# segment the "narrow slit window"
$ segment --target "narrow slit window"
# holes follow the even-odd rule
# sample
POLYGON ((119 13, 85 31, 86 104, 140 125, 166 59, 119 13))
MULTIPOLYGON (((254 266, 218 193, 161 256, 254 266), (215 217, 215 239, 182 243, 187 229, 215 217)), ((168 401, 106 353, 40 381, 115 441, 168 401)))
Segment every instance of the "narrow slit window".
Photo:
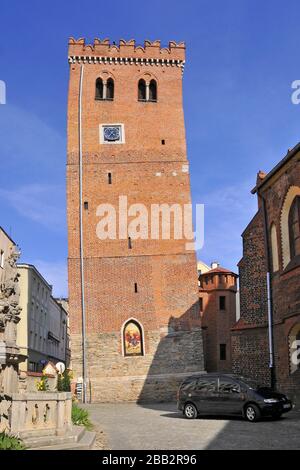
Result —
POLYGON ((219 309, 222 310, 226 310, 226 297, 224 296, 220 296, 219 299, 219 309))
POLYGON ((162 145, 165 145, 165 139, 162 139, 161 142, 162 145))
POLYGON ((128 237, 128 248, 131 249, 132 249, 132 242, 131 237, 128 237))
POLYGON ((112 184, 112 175, 109 171, 108 176, 108 184, 112 184))
POLYGON ((226 350, 226 344, 220 344, 220 360, 226 360, 226 355, 227 357, 226 350))
POLYGON ((87 210, 88 210, 88 201, 84 201, 84 209, 87 210))
POLYGON ((138 287, 136 281, 134 284, 134 292, 137 293, 138 291, 138 287))

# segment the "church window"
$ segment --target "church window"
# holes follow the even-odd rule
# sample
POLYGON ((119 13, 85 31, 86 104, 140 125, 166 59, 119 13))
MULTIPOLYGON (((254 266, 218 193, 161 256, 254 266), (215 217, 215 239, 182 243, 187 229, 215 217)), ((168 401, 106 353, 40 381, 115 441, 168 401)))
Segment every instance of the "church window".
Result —
POLYGON ((296 196, 292 204, 290 209, 288 221, 289 227, 290 249, 291 259, 299 255, 300 255, 300 196, 296 196))
POLYGON ((220 360, 226 360, 226 344, 220 344, 220 360))
POLYGON ((109 171, 108 176, 108 184, 112 184, 112 175, 109 171))
POLYGON ((274 272, 278 271, 279 267, 278 245, 277 240, 277 233, 275 224, 273 223, 271 227, 271 242, 272 260, 273 272, 274 272))
POLYGON ((88 210, 88 201, 84 201, 84 209, 87 210, 88 210))
POLYGON ((138 291, 138 287, 136 281, 134 284, 134 292, 137 293, 138 291))
POLYGON ((124 356, 144 356, 143 336, 142 329, 140 325, 137 321, 133 320, 129 320, 125 325, 123 331, 123 340, 124 356))
POLYGON ((131 249, 132 249, 132 242, 131 237, 128 237, 128 248, 131 249))

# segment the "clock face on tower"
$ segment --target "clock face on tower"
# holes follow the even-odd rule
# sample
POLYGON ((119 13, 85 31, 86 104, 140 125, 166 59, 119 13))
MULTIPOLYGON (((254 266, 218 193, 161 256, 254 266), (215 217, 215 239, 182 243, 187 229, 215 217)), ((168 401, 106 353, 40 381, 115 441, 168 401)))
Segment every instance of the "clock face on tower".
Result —
POLYGON ((105 141, 112 142, 119 141, 121 137, 120 127, 118 126, 105 126, 103 130, 104 135, 104 139, 105 141))

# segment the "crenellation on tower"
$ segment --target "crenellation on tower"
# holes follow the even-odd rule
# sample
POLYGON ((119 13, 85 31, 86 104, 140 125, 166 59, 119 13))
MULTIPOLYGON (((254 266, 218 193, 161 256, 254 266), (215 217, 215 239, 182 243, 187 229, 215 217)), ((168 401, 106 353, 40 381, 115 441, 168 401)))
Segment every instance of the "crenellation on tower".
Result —
POLYGON ((180 42, 170 41, 167 47, 161 47, 161 43, 159 40, 153 41, 145 40, 144 46, 137 45, 134 39, 127 41, 121 39, 118 45, 111 43, 109 39, 100 40, 97 37, 92 44, 86 44, 84 38, 77 39, 69 38, 69 50, 68 54, 70 63, 89 61, 99 63, 107 61, 113 63, 125 63, 134 64, 143 63, 150 65, 183 66, 185 61, 185 42, 180 42))

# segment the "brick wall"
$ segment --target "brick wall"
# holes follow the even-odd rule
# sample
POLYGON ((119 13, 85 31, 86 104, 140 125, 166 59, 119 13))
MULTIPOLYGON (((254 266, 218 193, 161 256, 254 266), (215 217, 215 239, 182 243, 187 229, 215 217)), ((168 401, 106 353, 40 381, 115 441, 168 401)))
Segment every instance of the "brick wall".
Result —
POLYGON ((151 48, 147 42, 144 52, 134 46, 121 43, 119 49, 96 41, 93 47, 70 41, 69 56, 91 56, 98 59, 104 54, 113 59, 124 59, 123 63, 111 61, 97 63, 87 60, 85 64, 71 58, 69 87, 67 187, 68 211, 70 324, 72 339, 72 365, 77 375, 81 375, 81 300, 79 242, 79 192, 78 106, 80 67, 84 66, 82 104, 83 170, 83 201, 88 202, 88 209, 83 212, 83 232, 87 343, 88 347, 88 369, 92 401, 136 400, 163 399, 148 385, 154 375, 166 391, 165 397, 174 396, 176 385, 182 374, 203 369, 203 360, 195 252, 186 250, 185 240, 142 240, 132 240, 132 249, 128 248, 128 239, 98 240, 96 229, 99 218, 95 213, 100 203, 109 203, 118 208, 119 196, 127 196, 129 205, 142 202, 148 210, 154 204, 185 204, 190 202, 190 186, 182 103, 182 68, 173 63, 124 62, 127 57, 170 59, 175 61, 184 59, 184 46, 171 44, 168 53, 155 43, 151 48), (145 357, 123 357, 121 327, 129 318, 135 318, 144 328, 145 357), (116 145, 99 144, 99 124, 123 123, 125 131, 125 143, 116 145), (95 80, 104 74, 114 79, 115 87, 114 101, 95 101, 95 80), (137 101, 137 86, 140 78, 157 80, 158 100, 155 104, 137 101), (108 184, 108 173, 111 173, 112 184, 108 184), (164 361, 161 360, 160 350, 164 350, 164 361), (194 346, 198 353, 190 353, 194 346))

